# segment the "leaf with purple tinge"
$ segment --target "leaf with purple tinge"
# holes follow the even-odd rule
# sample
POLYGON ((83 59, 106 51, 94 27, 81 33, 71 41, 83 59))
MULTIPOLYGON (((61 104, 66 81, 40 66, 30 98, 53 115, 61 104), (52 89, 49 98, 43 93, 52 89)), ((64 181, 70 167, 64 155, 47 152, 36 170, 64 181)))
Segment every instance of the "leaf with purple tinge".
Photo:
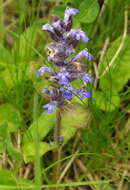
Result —
POLYGON ((91 120, 91 114, 89 110, 84 108, 84 107, 79 104, 71 104, 71 107, 67 107, 66 105, 66 112, 65 110, 62 114, 61 127, 61 133, 60 135, 64 137, 64 143, 68 143, 66 142, 71 139, 75 134, 79 128, 83 128, 87 126, 89 121, 91 120))

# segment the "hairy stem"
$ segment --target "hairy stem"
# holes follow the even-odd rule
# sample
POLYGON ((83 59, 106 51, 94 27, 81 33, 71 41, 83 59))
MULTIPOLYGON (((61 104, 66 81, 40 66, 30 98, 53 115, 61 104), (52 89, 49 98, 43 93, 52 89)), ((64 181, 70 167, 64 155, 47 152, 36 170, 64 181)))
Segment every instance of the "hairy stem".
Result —
MULTIPOLYGON (((54 142, 58 143, 59 141, 60 132, 61 124, 61 120, 60 107, 57 111, 56 118, 56 125, 54 129, 54 142)), ((53 168, 53 178, 52 176, 53 180, 54 185, 55 184, 59 181, 58 180, 60 173, 60 166, 59 164, 57 165, 53 168)), ((53 162, 55 162, 59 160, 60 160, 61 154, 61 149, 57 148, 59 149, 54 150, 53 155, 53 162)), ((55 188, 53 189, 57 190, 57 188, 55 188)))
POLYGON ((57 111, 56 118, 56 125, 54 129, 54 142, 59 142, 60 130, 61 120, 60 107, 57 111))

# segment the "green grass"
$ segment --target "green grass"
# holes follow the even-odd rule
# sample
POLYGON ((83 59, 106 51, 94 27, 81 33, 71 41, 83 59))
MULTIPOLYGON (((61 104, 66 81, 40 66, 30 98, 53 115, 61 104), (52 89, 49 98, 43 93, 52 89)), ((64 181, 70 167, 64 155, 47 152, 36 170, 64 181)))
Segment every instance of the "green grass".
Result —
MULTIPOLYGON (((16 189, 20 190, 29 189, 35 189, 39 190, 46 189, 80 190, 84 189, 89 190, 129 190, 130 169, 129 165, 130 135, 130 119, 129 115, 130 111, 130 82, 130 54, 130 36, 129 32, 130 22, 130 16, 129 11, 130 5, 129 1, 119 0, 83 0, 79 4, 79 0, 43 1, 31 0, 33 1, 20 0, 4 1, 0 0, 0 27, 1 31, 0 40, 0 189, 16 189), (36 78, 36 72, 41 65, 45 64, 53 67, 52 63, 48 62, 45 47, 51 41, 49 35, 41 30, 42 25, 50 22, 52 13, 63 16, 63 10, 69 6, 74 7, 79 9, 79 14, 74 19, 73 28, 82 28, 87 34, 91 40, 88 44, 80 43, 76 51, 80 50, 87 47, 95 57, 95 61, 90 63, 84 62, 95 80, 93 86, 88 86, 92 91, 93 96, 91 100, 82 102, 75 98, 71 107, 66 107, 66 111, 62 115, 61 135, 64 136, 64 142, 59 144, 53 142, 53 130, 56 124, 56 111, 49 115, 43 113, 42 105, 46 104, 48 101, 40 91, 49 84, 42 77, 36 78), (59 168, 59 184, 54 183, 53 178, 55 174, 55 168, 59 168), (54 151, 60 151, 60 160, 54 161, 54 151)), ((74 85, 79 86, 81 81, 76 81, 74 85)))

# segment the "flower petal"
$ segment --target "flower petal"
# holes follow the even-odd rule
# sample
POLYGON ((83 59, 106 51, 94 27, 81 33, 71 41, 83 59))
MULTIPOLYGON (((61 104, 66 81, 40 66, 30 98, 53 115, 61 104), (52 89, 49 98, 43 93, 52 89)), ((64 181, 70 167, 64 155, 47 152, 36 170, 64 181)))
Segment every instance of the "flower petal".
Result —
POLYGON ((91 92, 87 92, 85 89, 85 87, 82 87, 81 91, 80 89, 78 95, 81 99, 83 99, 87 97, 89 97, 87 98, 91 97, 91 92))
POLYGON ((69 19, 72 15, 74 15, 78 13, 78 10, 74 8, 67 8, 65 11, 64 21, 66 25, 68 23, 69 19))
POLYGON ((49 114, 53 112, 54 108, 55 110, 57 106, 57 101, 51 101, 50 103, 43 106, 43 108, 47 109, 44 111, 44 112, 49 114))
POLYGON ((83 75, 82 79, 84 82, 88 82, 92 83, 94 79, 91 77, 89 73, 87 73, 83 75))
POLYGON ((42 30, 53 32, 54 32, 53 27, 52 28, 51 24, 46 24, 42 26, 42 30))
POLYGON ((82 39, 83 42, 88 42, 89 40, 89 39, 86 35, 84 31, 80 30, 77 30, 75 33, 76 39, 78 40, 82 39))
POLYGON ((60 80, 58 81, 60 85, 61 84, 65 84, 63 85, 68 84, 70 78, 70 74, 69 73, 65 71, 66 72, 61 72, 56 75, 56 79, 60 80))
POLYGON ((63 96, 67 99, 72 99, 73 95, 74 96, 70 91, 67 90, 63 92, 63 96))
POLYGON ((87 49, 85 49, 83 50, 76 55, 75 58, 71 61, 76 61, 82 57, 84 57, 89 60, 93 60, 94 58, 91 53, 89 53, 87 49))
POLYGON ((42 66, 36 73, 37 78, 39 76, 43 76, 44 74, 44 72, 50 72, 51 74, 52 70, 46 66, 42 66))

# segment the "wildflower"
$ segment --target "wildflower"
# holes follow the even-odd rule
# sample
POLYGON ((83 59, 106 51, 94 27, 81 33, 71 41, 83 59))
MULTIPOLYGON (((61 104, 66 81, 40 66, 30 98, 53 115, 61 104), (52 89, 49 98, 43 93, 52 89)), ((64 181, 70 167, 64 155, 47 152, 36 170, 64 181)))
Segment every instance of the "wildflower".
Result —
POLYGON ((64 64, 67 57, 74 52, 74 49, 71 44, 69 47, 65 42, 59 42, 57 43, 52 43, 48 44, 46 48, 47 50, 48 56, 48 60, 54 63, 59 66, 63 65, 64 64))
POLYGON ((77 40, 83 39, 81 40, 84 42, 88 42, 89 40, 90 39, 86 36, 85 32, 84 32, 81 30, 76 30, 72 29, 67 35, 67 38, 71 38, 77 40))
POLYGON ((65 11, 64 21, 66 25, 67 24, 71 16, 77 14, 78 12, 78 10, 74 8, 67 8, 65 11))
POLYGON ((59 81, 58 82, 59 84, 63 84, 64 85, 69 83, 70 74, 68 72, 64 71, 65 72, 61 72, 56 75, 56 77, 59 81))
POLYGON ((46 24, 42 26, 42 30, 45 30, 53 33, 54 31, 53 27, 49 24, 46 24))
POLYGON ((46 24, 42 26, 42 30, 48 31, 49 35, 50 33, 51 38, 57 42, 61 39, 59 37, 54 30, 54 27, 53 26, 49 24, 46 24))
POLYGON ((61 34, 61 32, 65 32, 65 31, 63 27, 63 21, 59 20, 57 20, 57 21, 52 23, 52 27, 56 30, 58 30, 61 34))
POLYGON ((89 60, 93 60, 94 58, 91 53, 89 53, 87 49, 85 49, 83 50, 77 54, 75 58, 74 57, 73 61, 76 61, 82 57, 84 57, 89 60))
POLYGON ((74 15, 78 13, 78 10, 74 8, 67 8, 65 11, 64 21, 65 25, 65 27, 66 31, 70 31, 72 24, 72 15, 74 15))
POLYGON ((89 75, 91 74, 85 73, 82 78, 82 79, 84 82, 88 82, 92 83, 93 82, 93 78, 89 75))
POLYGON ((64 86, 60 88, 60 91, 64 92, 63 93, 64 98, 68 99, 72 99, 74 95, 78 94, 78 91, 74 89, 73 88, 70 84, 68 84, 64 85, 64 86))
POLYGON ((44 72, 50 72, 51 74, 52 70, 46 66, 42 66, 36 73, 37 76, 43 76, 44 74, 44 72))
POLYGON ((91 96, 91 92, 87 92, 85 89, 85 87, 82 87, 82 88, 79 92, 78 94, 81 99, 83 99, 87 97, 90 98, 91 96))
POLYGON ((79 62, 80 58, 84 57, 88 60, 92 60, 94 59, 93 54, 89 53, 87 49, 85 49, 80 52, 73 58, 72 59, 74 51, 75 53, 75 49, 80 40, 81 40, 85 43, 89 41, 89 39, 86 34, 85 32, 80 29, 71 29, 72 25, 72 15, 76 15, 78 12, 78 10, 74 8, 67 8, 65 11, 64 21, 63 19, 62 21, 59 17, 55 16, 53 20, 55 21, 50 24, 46 24, 42 26, 42 30, 44 30, 48 32, 50 36, 54 41, 54 42, 47 45, 46 48, 48 57, 48 61, 49 61, 56 65, 55 73, 52 69, 51 69, 46 66, 42 66, 37 72, 36 75, 39 76, 43 76, 45 72, 48 72, 50 76, 45 79, 50 80, 50 78, 53 78, 53 84, 51 85, 47 88, 43 89, 43 93, 45 93, 50 100, 50 103, 47 104, 42 107, 46 110, 44 112, 49 114, 53 112, 53 110, 67 103, 66 99, 67 100, 71 100, 74 96, 78 96, 81 99, 87 98, 91 97, 91 92, 86 91, 86 87, 84 85, 82 88, 78 89, 74 89, 72 85, 71 84, 72 81, 78 78, 82 79, 83 82, 88 83, 86 82, 92 83, 93 79, 89 73, 85 73, 86 67, 82 64, 79 62))
POLYGON ((47 109, 43 112, 48 113, 49 113, 49 114, 53 112, 53 111, 57 106, 57 102, 55 101, 51 101, 50 103, 43 106, 43 108, 47 109))

